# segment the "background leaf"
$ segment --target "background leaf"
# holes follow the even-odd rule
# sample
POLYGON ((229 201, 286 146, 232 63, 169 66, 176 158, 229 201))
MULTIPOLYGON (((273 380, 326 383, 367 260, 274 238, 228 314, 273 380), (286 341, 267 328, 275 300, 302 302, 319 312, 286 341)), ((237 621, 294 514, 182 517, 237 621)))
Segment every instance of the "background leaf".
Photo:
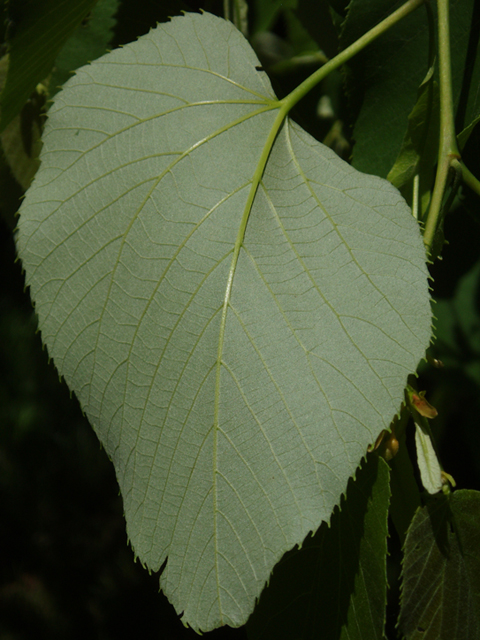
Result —
POLYGON ((329 57, 334 57, 338 52, 338 35, 333 23, 331 12, 328 2, 313 0, 297 0, 296 14, 304 27, 308 32, 311 38, 315 40, 320 48, 329 57))
POLYGON ((455 295, 450 299, 438 300, 435 305, 435 331, 437 338, 436 347, 440 354, 445 365, 452 367, 461 361, 464 373, 471 377, 476 383, 480 385, 480 316, 478 303, 480 286, 480 262, 477 262, 459 281, 455 291, 455 295))
POLYGON ((275 139, 264 174, 258 173, 279 105, 247 42, 232 25, 210 15, 187 14, 78 71, 57 96, 49 114, 40 169, 22 207, 18 245, 36 307, 43 338, 60 371, 76 394, 114 463, 123 497, 129 537, 140 560, 156 570, 168 559, 160 585, 188 625, 205 631, 221 624, 240 625, 246 620, 276 561, 328 518, 367 448, 399 408, 407 375, 415 368, 430 338, 430 313, 424 250, 417 225, 399 194, 388 182, 358 173, 288 120, 275 139))
POLYGON ((106 53, 108 45, 112 38, 115 24, 115 15, 118 8, 119 0, 98 0, 91 13, 85 21, 75 31, 67 41, 56 58, 54 70, 50 83, 51 96, 66 82, 74 70, 81 66, 86 64, 106 53))
POLYGON ((430 189, 433 183, 432 179, 438 155, 439 105, 438 85, 430 77, 420 87, 417 101, 408 119, 408 128, 399 154, 394 165, 387 176, 388 180, 398 188, 404 187, 417 173, 420 177, 421 186, 425 185, 430 189))
POLYGON ((418 511, 407 535, 404 560, 402 604, 399 622, 400 632, 409 640, 420 638, 427 640, 474 640, 480 637, 480 492, 461 490, 449 496, 440 496, 418 511))
MULTIPOLYGON (((429 37, 429 24, 425 8, 421 7, 389 30, 387 34, 379 38, 353 59, 349 65, 351 72, 348 83, 352 111, 358 116, 353 131, 354 145, 352 163, 359 170, 386 177, 399 153, 407 130, 409 116, 417 99, 417 92, 429 68, 429 37), (375 155, 368 151, 372 148, 376 149, 375 155)), ((453 0, 450 4, 450 25, 452 56, 452 89, 456 108, 459 101, 470 33, 472 26, 473 0, 453 0)), ((399 6, 402 2, 393 3, 389 0, 376 0, 367 3, 362 0, 353 0, 349 5, 347 17, 344 24, 340 44, 343 49, 399 6)))
POLYGON ((29 96, 34 90, 37 84, 45 80, 52 68, 56 56, 68 38, 93 7, 96 0, 79 0, 73 3, 68 0, 13 0, 9 5, 10 36, 8 40, 9 44, 9 67, 6 82, 0 98, 0 133, 18 113, 29 96))
POLYGON ((480 8, 480 4, 477 0, 473 5, 472 24, 468 44, 467 55, 467 59, 462 80, 462 86, 459 101, 456 123, 457 130, 460 132, 458 138, 460 148, 462 150, 474 127, 480 119, 480 8))
POLYGON ((384 636, 384 627, 387 584, 386 579, 387 523, 389 504, 389 467, 382 458, 372 454, 357 472, 355 479, 350 479, 345 497, 333 514, 329 524, 323 523, 315 535, 307 538, 301 548, 289 552, 276 567, 271 579, 247 625, 248 635, 251 640, 286 639, 296 638, 304 640, 318 638, 320 629, 322 639, 381 640, 384 636))
POLYGON ((275 20, 283 9, 294 9, 297 4, 297 0, 255 0, 253 4, 253 23, 252 34, 255 33, 269 30, 273 28, 275 20))

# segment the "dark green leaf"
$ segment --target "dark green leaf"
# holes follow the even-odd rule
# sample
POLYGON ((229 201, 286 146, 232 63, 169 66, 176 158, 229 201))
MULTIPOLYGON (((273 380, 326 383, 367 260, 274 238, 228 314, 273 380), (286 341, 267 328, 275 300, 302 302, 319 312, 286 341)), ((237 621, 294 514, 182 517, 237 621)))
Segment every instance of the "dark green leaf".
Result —
POLYGON ((480 354, 480 317, 478 304, 480 287, 480 262, 477 262, 458 282, 453 299, 439 300, 435 305, 435 325, 436 345, 446 366, 457 366, 461 361, 463 371, 479 384, 480 382, 480 361, 478 357, 472 357, 468 354, 480 354))
POLYGON ((254 0, 253 5, 253 16, 254 20, 252 33, 254 33, 271 30, 280 12, 286 9, 294 9, 297 4, 297 0, 254 0))
POLYGON ((329 57, 335 56, 338 51, 338 39, 336 30, 333 24, 328 2, 325 0, 297 0, 297 7, 296 12, 301 22, 312 38, 320 48, 329 57))
POLYGON ((44 120, 44 116, 47 94, 39 85, 39 91, 34 91, 24 105, 20 113, 9 123, 0 136, 0 144, 6 160, 15 178, 25 191, 28 188, 39 166, 39 155, 41 148, 41 143, 40 139, 44 120))
POLYGON ((95 4, 95 0, 28 0, 23 2, 17 1, 10 3, 15 10, 13 16, 15 24, 9 43, 9 67, 6 83, 0 98, 1 117, 0 122, 0 132, 19 113, 23 105, 38 83, 44 80, 51 71, 57 54, 71 35, 95 4))
POLYGON ((402 187, 416 175, 426 173, 430 179, 437 159, 438 148, 439 114, 439 102, 438 85, 433 79, 433 72, 426 81, 420 87, 417 101, 408 119, 408 128, 398 157, 388 175, 387 179, 398 188, 402 187))
MULTIPOLYGON (((355 143, 352 162, 356 169, 386 177, 399 153, 408 128, 408 117, 416 102, 418 89, 429 68, 429 22, 425 8, 420 7, 371 44, 350 63, 351 74, 349 85, 352 108, 358 115, 353 132, 355 143)), ((453 93, 456 105, 459 98, 471 25, 473 0, 454 0, 450 3, 453 93)), ((376 0, 368 3, 363 0, 351 0, 341 39, 342 49, 348 45, 390 13, 402 2, 392 4, 391 0, 376 0)))
POLYGON ((473 130, 480 120, 480 114, 471 121, 469 125, 458 134, 457 139, 459 149, 462 151, 471 134, 473 130))
POLYGON ((351 479, 340 507, 334 511, 329 526, 324 522, 315 535, 308 537, 301 548, 288 553, 274 570, 272 577, 247 625, 250 640, 290 640, 294 638, 304 640, 324 639, 355 640, 380 640, 383 636, 386 601, 386 588, 387 519, 389 504, 389 467, 382 458, 372 454, 357 473, 355 480, 351 479))
POLYGON ((407 447, 405 429, 408 422, 408 416, 406 412, 402 412, 401 425, 401 433, 398 437, 399 443, 399 449, 397 455, 394 456, 390 463, 391 470, 390 485, 391 493, 390 516, 397 531, 400 540, 403 545, 408 528, 413 517, 421 502, 418 486, 414 475, 414 471, 407 447))
POLYGON ((473 129, 480 119, 480 4, 479 0, 475 0, 468 44, 467 60, 462 80, 462 85, 457 116, 457 128, 461 132, 458 137, 459 149, 463 148, 473 129))
POLYGON ((295 11, 289 9, 284 11, 284 18, 287 35, 287 39, 293 50, 296 55, 317 52, 318 46, 314 40, 310 36, 308 31, 298 17, 295 11))
MULTIPOLYGON (((428 57, 429 50, 428 23, 425 10, 421 8, 397 24, 352 60, 350 64, 349 88, 352 108, 358 115, 353 132, 355 142, 352 161, 357 169, 386 177, 400 151, 407 127, 407 119, 415 103, 418 89, 429 68, 428 57)), ((363 0, 351 0, 341 36, 341 48, 346 47, 403 3, 389 0, 378 0, 367 3, 363 0)))
POLYGON ((449 496, 441 495, 419 510, 413 520, 406 538, 401 610, 399 621, 400 630, 407 640, 478 640, 480 636, 480 492, 461 490, 449 496))

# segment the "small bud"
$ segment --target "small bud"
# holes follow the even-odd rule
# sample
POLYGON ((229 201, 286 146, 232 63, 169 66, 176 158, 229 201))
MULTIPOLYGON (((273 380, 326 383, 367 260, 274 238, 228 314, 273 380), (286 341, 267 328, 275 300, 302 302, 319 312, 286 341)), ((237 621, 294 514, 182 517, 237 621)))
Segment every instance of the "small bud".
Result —
POLYGON ((384 457, 387 462, 394 458, 397 454, 399 449, 399 443, 394 434, 392 433, 390 437, 385 444, 384 457))
POLYGON ((442 470, 441 473, 441 479, 442 485, 446 485, 446 486, 455 488, 456 487, 456 483, 454 479, 451 475, 446 472, 442 470))
POLYGON ((438 415, 438 411, 426 400, 425 395, 425 391, 417 393, 413 393, 411 397, 411 401, 413 405, 420 415, 426 418, 430 419, 434 418, 438 415))
POLYGON ((374 445, 372 445, 368 448, 369 452, 379 449, 378 454, 382 456, 386 461, 390 461, 397 453, 399 448, 399 443, 396 437, 393 428, 391 433, 385 430, 382 430, 377 439, 374 445))

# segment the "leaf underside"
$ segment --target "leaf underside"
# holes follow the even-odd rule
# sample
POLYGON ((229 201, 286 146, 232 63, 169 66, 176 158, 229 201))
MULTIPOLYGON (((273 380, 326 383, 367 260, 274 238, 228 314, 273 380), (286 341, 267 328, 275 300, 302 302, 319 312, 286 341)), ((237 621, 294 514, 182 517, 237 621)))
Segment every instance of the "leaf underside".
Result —
POLYGON ((280 106, 250 46, 231 24, 208 14, 186 14, 79 70, 56 97, 45 130, 41 169, 21 208, 18 244, 45 343, 59 370, 77 396, 115 466, 124 504, 128 535, 139 559, 154 571, 168 558, 160 585, 186 623, 198 630, 245 623, 276 561, 328 518, 367 449, 399 408, 407 375, 414 370, 430 339, 430 312, 424 249, 416 223, 398 192, 384 180, 357 172, 287 119, 270 149, 267 142, 280 106), (263 176, 257 168, 270 152, 263 176))

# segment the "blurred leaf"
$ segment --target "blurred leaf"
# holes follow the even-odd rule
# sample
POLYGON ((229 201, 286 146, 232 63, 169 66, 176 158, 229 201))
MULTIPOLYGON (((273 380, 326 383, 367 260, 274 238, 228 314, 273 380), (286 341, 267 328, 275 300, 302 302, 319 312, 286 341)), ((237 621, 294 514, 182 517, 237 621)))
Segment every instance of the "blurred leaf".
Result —
POLYGON ((345 497, 332 516, 329 527, 325 522, 314 535, 307 538, 301 548, 287 554, 274 570, 272 577, 247 625, 248 636, 253 640, 299 639, 306 640, 337 638, 341 640, 371 640, 383 638, 386 598, 387 519, 389 504, 389 467, 381 457, 372 454, 357 472, 355 480, 350 479, 345 497))
MULTIPOLYGON (((0 210, 5 220, 10 227, 15 227, 16 223, 12 217, 12 197, 17 197, 17 187, 12 184, 12 179, 25 190, 29 185, 39 165, 38 158, 41 146, 40 137, 43 122, 41 118, 45 106, 46 94, 39 87, 39 91, 34 91, 23 107, 21 113, 13 119, 0 136, 0 148, 1 152, 0 169, 0 181, 2 189, 0 189, 0 210)), ((0 94, 3 89, 8 71, 9 55, 5 54, 0 60, 0 94)))
MULTIPOLYGON (((393 27, 352 60, 349 66, 352 72, 348 83, 352 108, 359 112, 353 132, 354 144, 352 163, 357 169, 386 177, 400 152, 408 128, 408 117, 416 103, 418 89, 429 68, 429 23, 425 9, 421 7, 393 27)), ((463 76, 472 18, 473 0, 453 0, 450 4, 453 93, 457 105, 463 76)), ((351 0, 341 36, 341 47, 344 48, 404 2, 393 3, 389 0, 351 0)))
POLYGON ((403 585, 399 629, 407 640, 476 640, 480 637, 480 492, 461 490, 447 496, 442 494, 431 501, 417 512, 407 534, 403 572, 403 585))
MULTIPOLYGON (((40 137, 43 125, 43 117, 47 95, 46 90, 41 84, 37 88, 23 106, 21 112, 11 121, 0 135, 0 146, 4 162, 8 165, 9 170, 24 191, 28 188, 39 165, 39 155, 41 147, 40 137)), ((8 70, 9 54, 0 59, 0 93, 4 86, 8 70)))
POLYGON ((50 94, 53 95, 68 79, 74 70, 88 63, 106 53, 108 45, 112 38, 115 21, 115 15, 120 0, 98 0, 87 20, 79 25, 58 54, 50 82, 50 94))
POLYGON ((19 184, 12 174, 11 170, 4 156, 3 152, 0 151, 0 218, 12 232, 16 228, 18 221, 16 214, 18 210, 23 192, 19 184))
POLYGON ((293 48, 295 54, 299 54, 314 53, 318 51, 318 45, 310 36, 308 31, 298 17, 295 11, 289 9, 284 11, 284 16, 287 33, 287 39, 289 43, 293 48))
POLYGON ((462 366, 463 371, 480 385, 480 311, 479 307, 480 293, 480 261, 478 261, 471 270, 461 277, 457 285, 453 298, 448 300, 438 300, 434 306, 436 347, 446 367, 462 366))
POLYGON ((270 31, 261 31, 254 34, 250 40, 251 44, 263 67, 269 71, 279 65, 287 65, 291 69, 291 60, 294 54, 293 47, 282 38, 270 31))
POLYGON ((0 132, 19 113, 25 102, 37 85, 47 77, 51 70, 58 53, 69 37, 95 4, 95 0, 28 0, 12 0, 8 6, 15 20, 13 34, 9 41, 9 69, 4 89, 0 97, 1 116, 0 121, 0 132))
POLYGON ((406 440, 406 433, 405 429, 408 423, 408 411, 403 411, 400 418, 401 428, 398 436, 399 444, 399 449, 397 454, 390 462, 391 473, 390 482, 390 488, 392 493, 390 507, 390 516, 396 529, 402 544, 403 545, 408 528, 416 511, 421 504, 421 498, 418 485, 415 479, 415 473, 408 450, 406 440))
POLYGON ((473 130, 480 120, 480 114, 464 129, 458 134, 457 139, 458 146, 461 152, 470 137, 473 130))
POLYGON ((458 142, 461 150, 464 146, 475 126, 480 120, 480 4, 479 0, 475 0, 471 25, 470 38, 469 36, 467 59, 463 76, 457 116, 457 126, 461 132, 458 137, 458 142))
POLYGON ((230 20, 245 37, 248 37, 248 5, 246 0, 224 0, 224 18, 230 20))
MULTIPOLYGON (((349 67, 352 72, 348 78, 348 87, 352 108, 359 113, 353 131, 354 145, 352 163, 360 170, 377 174, 385 177, 398 156, 407 128, 407 119, 415 104, 418 89, 428 69, 428 23, 424 9, 420 8, 395 25, 351 61, 349 67)), ((376 0, 367 3, 363 0, 351 0, 341 34, 340 47, 345 48, 404 2, 398 1, 393 3, 389 0, 376 0)))
POLYGON ((310 36, 317 44, 320 49, 329 57, 334 57, 338 51, 338 36, 332 20, 329 4, 327 0, 297 0, 297 7, 295 12, 303 26, 308 32, 310 36))
POLYGON ((46 100, 46 91, 42 91, 40 84, 37 91, 34 91, 23 107, 20 113, 9 123, 0 136, 2 151, 14 177, 24 190, 28 188, 40 164, 39 157, 41 146, 41 134, 43 126, 43 117, 46 100))
POLYGON ((280 12, 286 9, 295 9, 297 5, 297 0, 253 0, 252 4, 254 20, 253 25, 252 34, 259 32, 271 30, 280 12))

